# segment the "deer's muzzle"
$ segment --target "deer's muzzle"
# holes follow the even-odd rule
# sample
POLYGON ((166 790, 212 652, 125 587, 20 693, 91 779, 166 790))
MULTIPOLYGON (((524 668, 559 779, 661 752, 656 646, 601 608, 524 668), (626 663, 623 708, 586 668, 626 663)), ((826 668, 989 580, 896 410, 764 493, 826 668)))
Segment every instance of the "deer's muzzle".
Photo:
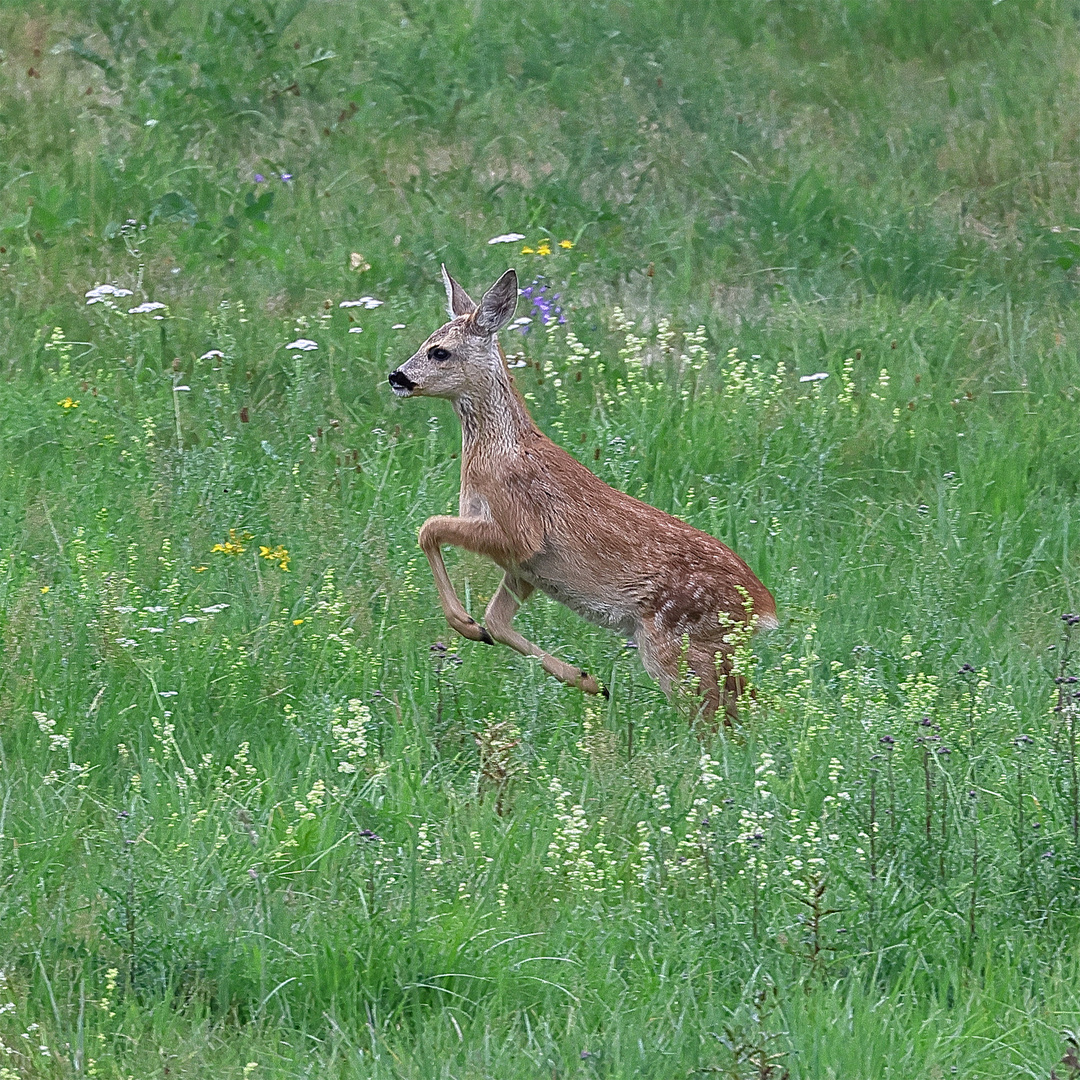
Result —
POLYGON ((416 384, 410 379, 399 369, 392 372, 388 375, 388 381, 395 395, 400 396, 409 396, 416 388, 416 384))

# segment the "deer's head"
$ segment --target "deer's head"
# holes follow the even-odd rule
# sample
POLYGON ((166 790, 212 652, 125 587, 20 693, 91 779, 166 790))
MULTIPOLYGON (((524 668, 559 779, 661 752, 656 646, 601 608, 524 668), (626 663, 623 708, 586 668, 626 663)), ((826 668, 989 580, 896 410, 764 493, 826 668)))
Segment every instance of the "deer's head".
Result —
POLYGON ((503 362, 494 340, 496 333, 512 319, 519 298, 516 270, 508 269, 476 304, 443 267, 443 276, 451 320, 434 332, 408 360, 387 377, 394 394, 400 397, 429 396, 454 400, 484 384, 503 371, 503 362))

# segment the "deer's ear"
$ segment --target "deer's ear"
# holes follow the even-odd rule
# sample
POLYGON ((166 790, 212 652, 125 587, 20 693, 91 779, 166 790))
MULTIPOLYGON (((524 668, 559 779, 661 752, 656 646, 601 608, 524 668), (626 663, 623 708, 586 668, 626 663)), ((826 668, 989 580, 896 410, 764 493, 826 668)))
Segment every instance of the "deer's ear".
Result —
POLYGON ((453 318, 470 314, 476 310, 477 305, 463 288, 447 272, 445 265, 442 265, 442 275, 447 297, 447 312, 453 318))
POLYGON ((494 334, 509 322, 513 316, 518 302, 518 283, 515 269, 509 269, 500 278, 484 295, 474 316, 475 325, 484 334, 494 334))

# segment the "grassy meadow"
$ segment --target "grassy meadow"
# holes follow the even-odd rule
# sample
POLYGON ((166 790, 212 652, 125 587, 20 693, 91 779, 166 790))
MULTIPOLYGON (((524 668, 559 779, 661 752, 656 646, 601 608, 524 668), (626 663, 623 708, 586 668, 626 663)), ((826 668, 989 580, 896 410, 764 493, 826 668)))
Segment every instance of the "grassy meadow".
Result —
MULTIPOLYGON (((500 0, 13 0, 0 8, 0 1080, 200 1078, 824 1078, 1080 1078, 1080 624, 1080 523, 1080 8, 1071 0, 574 1, 536 6, 500 0), (477 292, 512 264, 531 293, 503 341, 540 427, 611 483, 711 532, 739 551, 778 598, 782 627, 739 653, 758 691, 731 730, 693 732, 623 642, 540 597, 517 617, 526 636, 604 678, 612 700, 585 699, 512 652, 457 640, 447 628, 415 533, 429 514, 456 512, 460 433, 447 402, 393 400, 384 379, 444 318, 439 263, 477 292)), ((457 590, 478 617, 500 574, 479 557, 447 553, 457 590)))

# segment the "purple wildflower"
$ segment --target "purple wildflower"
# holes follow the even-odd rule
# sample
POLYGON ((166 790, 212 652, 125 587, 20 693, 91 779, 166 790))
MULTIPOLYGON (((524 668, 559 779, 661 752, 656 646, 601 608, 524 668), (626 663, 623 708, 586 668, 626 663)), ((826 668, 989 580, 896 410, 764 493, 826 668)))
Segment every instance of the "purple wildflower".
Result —
POLYGON ((292 180, 292 174, 282 172, 280 176, 281 181, 286 183, 292 180))
POLYGON ((265 178, 261 173, 256 173, 254 177, 254 181, 257 185, 265 182, 265 178))
POLYGON ((530 301, 532 308, 529 316, 524 316, 515 321, 515 325, 523 335, 528 333, 531 323, 537 319, 542 325, 547 326, 553 323, 564 324, 566 320, 559 302, 561 294, 547 294, 550 286, 539 276, 531 284, 520 291, 520 296, 530 301))

